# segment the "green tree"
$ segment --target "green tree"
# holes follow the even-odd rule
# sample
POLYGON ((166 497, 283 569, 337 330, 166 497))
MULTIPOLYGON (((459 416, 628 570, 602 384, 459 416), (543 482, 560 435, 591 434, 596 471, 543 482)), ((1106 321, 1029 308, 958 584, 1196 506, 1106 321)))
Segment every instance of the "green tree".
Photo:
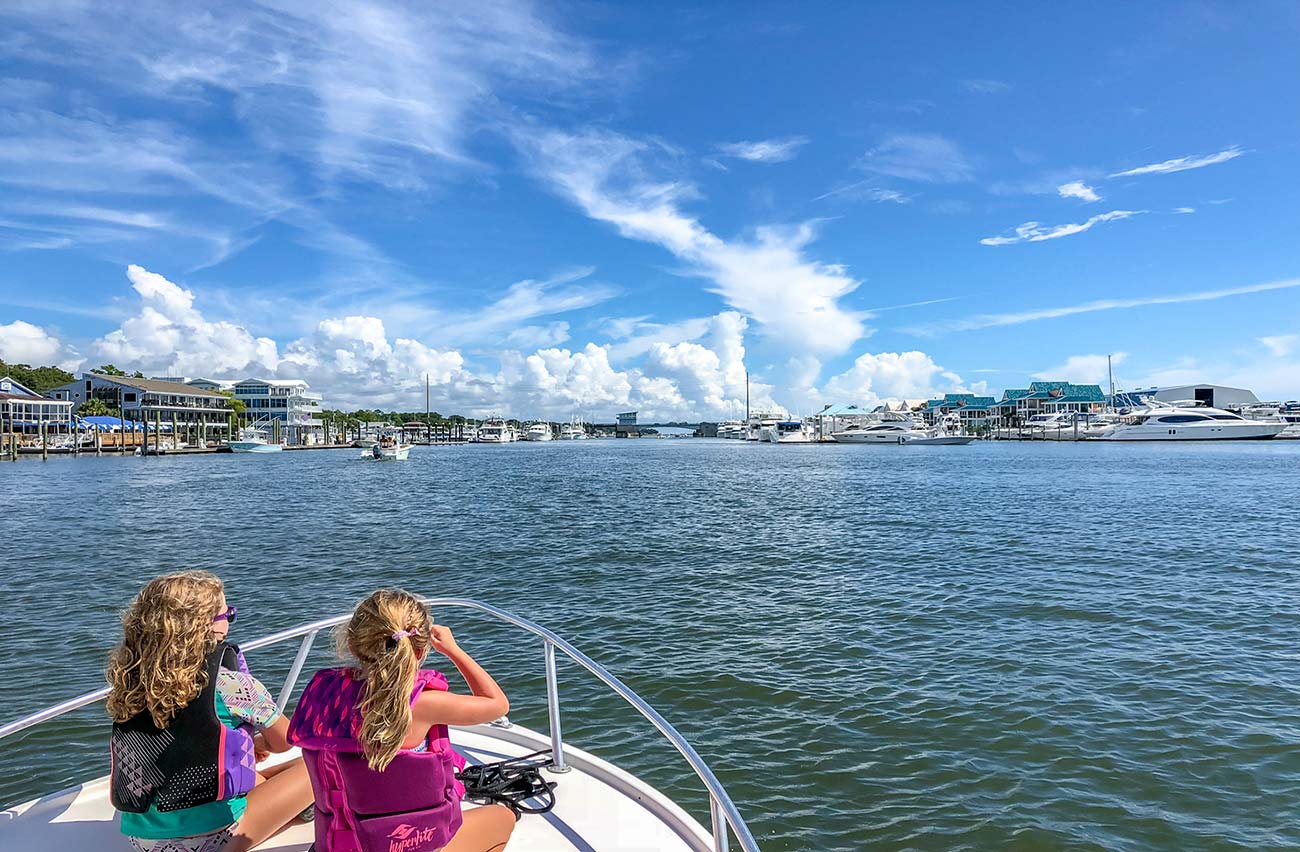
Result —
POLYGON ((93 372, 105 375, 114 376, 126 376, 125 372, 112 364, 101 365, 101 366, 95 370, 93 372))
POLYGON ((236 415, 243 415, 247 409, 246 403, 236 397, 233 391, 227 390, 222 390, 218 389, 216 392, 227 398, 231 401, 231 411, 236 415))
POLYGON ((91 397, 81 404, 77 409, 77 414, 82 417, 103 416, 118 416, 119 413, 117 408, 109 405, 102 399, 95 397, 91 397))
POLYGON ((9 376, 31 390, 39 394, 45 394, 51 389, 67 383, 73 381, 74 375, 55 366, 32 367, 26 364, 7 364, 0 359, 0 377, 9 376))

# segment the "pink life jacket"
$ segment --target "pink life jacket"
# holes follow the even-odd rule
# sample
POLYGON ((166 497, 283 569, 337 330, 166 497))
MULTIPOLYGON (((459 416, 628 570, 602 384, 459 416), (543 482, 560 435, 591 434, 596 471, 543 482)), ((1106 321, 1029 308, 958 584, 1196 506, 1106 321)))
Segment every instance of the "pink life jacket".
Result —
MULTIPOLYGON (((315 852, 434 852, 447 844, 462 824, 460 803, 465 791, 454 773, 465 765, 465 759, 452 749, 445 724, 432 727, 425 740, 427 751, 401 750, 381 773, 369 768, 358 737, 362 721, 359 705, 364 693, 364 683, 351 669, 341 668, 318 671, 302 695, 289 725, 288 741, 301 747, 315 796, 315 852)), ((446 678, 438 671, 420 670, 410 700, 413 706, 423 689, 448 690, 446 678)))

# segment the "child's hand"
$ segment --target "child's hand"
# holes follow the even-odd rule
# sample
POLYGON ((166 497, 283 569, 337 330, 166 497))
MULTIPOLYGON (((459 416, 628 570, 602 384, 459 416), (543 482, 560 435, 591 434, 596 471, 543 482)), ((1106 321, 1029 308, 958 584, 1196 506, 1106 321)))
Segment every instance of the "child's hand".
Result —
POLYGON ((256 763, 260 763, 268 758, 271 753, 269 749, 266 745, 261 733, 259 732, 253 738, 253 744, 256 763))
POLYGON ((458 649, 458 646, 449 627, 443 625, 433 624, 430 631, 431 644, 434 650, 444 655, 449 655, 458 649))

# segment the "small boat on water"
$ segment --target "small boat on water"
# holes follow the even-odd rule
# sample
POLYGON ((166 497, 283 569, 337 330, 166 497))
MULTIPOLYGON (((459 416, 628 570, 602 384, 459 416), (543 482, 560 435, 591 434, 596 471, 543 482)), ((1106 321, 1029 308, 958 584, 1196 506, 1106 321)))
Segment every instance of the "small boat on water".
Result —
POLYGON ((560 430, 560 440, 584 440, 588 438, 583 421, 575 418, 568 423, 563 425, 560 430))
POLYGON ((909 416, 892 415, 878 422, 852 426, 831 435, 833 440, 840 443, 883 444, 932 446, 941 445, 967 445, 975 440, 975 436, 959 434, 959 423, 945 419, 941 425, 924 429, 909 416))
POLYGON ((518 437, 514 428, 508 425, 506 421, 499 417, 490 417, 478 429, 474 441, 478 443, 506 443, 515 442, 518 437))
POLYGON ((554 437, 550 424, 542 422, 530 424, 524 432, 521 439, 525 441, 536 442, 551 441, 554 437))
POLYGON ((390 434, 380 438, 376 445, 371 448, 371 455, 375 460, 386 461, 404 460, 408 458, 412 445, 402 443, 396 435, 390 434))
POLYGON ((249 427, 240 431, 239 439, 227 441, 227 445, 233 453, 265 453, 278 452, 283 449, 282 444, 267 442, 265 430, 253 427, 249 427))
POLYGON ((812 426, 799 419, 786 419, 772 422, 764 426, 760 430, 759 440, 770 443, 811 443, 815 441, 812 426))
MULTIPOLYGON (((545 764, 543 779, 557 782, 554 809, 544 814, 524 814, 514 830, 509 848, 537 852, 725 852, 729 847, 744 852, 758 852, 759 846, 725 788, 700 755, 666 718, 600 664, 545 627, 490 605, 467 599, 428 599, 432 607, 469 609, 518 629, 543 645, 548 733, 536 732, 503 718, 490 724, 450 728, 451 745, 473 766, 526 755, 545 764), (706 790, 711 830, 704 827, 681 805, 643 779, 564 740, 561 728, 561 699, 556 664, 557 650, 626 702, 666 738, 706 790)), ((48 793, 0 812, 0 849, 10 852, 129 850, 128 841, 119 831, 107 778, 107 740, 88 742, 81 735, 55 738, 59 748, 76 749, 86 781, 69 788, 48 793)), ((316 638, 352 617, 349 612, 239 644, 245 652, 257 651, 256 664, 276 657, 288 674, 277 693, 287 705, 316 638)), ((0 740, 106 699, 109 689, 102 688, 0 726, 0 740)), ((299 822, 257 847, 275 852, 305 852, 313 842, 313 826, 299 822)), ((584 727, 599 731, 603 754, 617 748, 608 743, 632 742, 636 729, 599 730, 616 724, 602 716, 584 720, 584 727)), ((295 749, 271 759, 276 762, 298 756, 295 749)))

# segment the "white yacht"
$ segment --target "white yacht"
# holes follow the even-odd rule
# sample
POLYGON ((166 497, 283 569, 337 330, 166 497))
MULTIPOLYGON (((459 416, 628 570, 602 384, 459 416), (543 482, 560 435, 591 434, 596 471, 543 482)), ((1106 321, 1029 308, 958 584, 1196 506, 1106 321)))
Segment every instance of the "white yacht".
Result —
POLYGON ((1065 441, 1078 440, 1086 436, 1086 417, 1080 420, 1074 412, 1057 412, 1055 413, 1041 413, 1033 415, 1027 419, 1020 429, 1018 434, 1022 439, 1033 440, 1054 440, 1065 441))
POLYGON ((522 435, 521 440, 532 442, 552 441, 554 436, 550 424, 543 422, 539 422, 529 425, 522 435))
POLYGON ((516 441, 518 437, 516 431, 504 419, 497 417, 488 418, 478 429, 475 438, 475 443, 508 443, 516 441))
POLYGON ((281 444, 267 442, 265 430, 253 427, 248 427, 240 431, 238 439, 226 441, 227 445, 233 453, 262 453, 279 452, 284 448, 281 444))
POLYGON ((921 428, 909 417, 894 417, 884 418, 877 422, 853 425, 831 435, 833 441, 841 443, 896 444, 906 443, 910 439, 929 437, 929 431, 921 428))
POLYGON ((1258 403, 1243 408, 1240 412, 1246 419, 1259 421, 1276 422, 1280 421, 1287 424, 1286 428, 1275 437, 1282 439, 1300 439, 1300 402, 1294 401, 1289 401, 1284 403, 1258 403))
POLYGON ((742 439, 749 441, 763 441, 762 434, 764 430, 787 418, 784 413, 758 413, 749 417, 743 427, 742 439))
POLYGON ((760 430, 760 440, 772 443, 814 443, 814 434, 812 426, 800 419, 787 419, 773 422, 760 430))
POLYGON ((560 435, 560 440, 584 440, 588 438, 586 433, 584 424, 581 420, 575 419, 561 426, 560 435))
MULTIPOLYGON (((646 852, 714 852, 730 848, 742 852, 759 852, 759 846, 723 785, 688 740, 660 713, 604 667, 553 631, 489 604, 459 598, 428 600, 435 609, 460 608, 509 626, 545 649, 545 707, 538 710, 548 717, 548 732, 537 732, 503 718, 490 724, 450 728, 451 743, 472 764, 492 763, 507 758, 530 756, 544 766, 542 778, 558 781, 554 808, 546 814, 524 814, 514 829, 509 848, 539 852, 646 852), (678 803, 644 779, 608 761, 608 755, 640 732, 597 716, 582 720, 581 728, 593 731, 606 758, 597 757, 564 739, 561 727, 561 694, 555 661, 561 654, 577 665, 561 667, 559 671, 582 671, 626 701, 651 731, 658 730, 680 757, 687 775, 695 775, 708 798, 709 829, 678 803)), ((63 714, 104 701, 108 693, 107 686, 0 726, 0 740, 44 723, 49 737, 24 741, 34 763, 42 761, 41 749, 62 749, 74 754, 84 780, 70 788, 49 792, 0 812, 0 848, 8 852, 128 850, 110 800, 105 739, 69 735, 80 723, 69 723, 63 714)), ((326 635, 352 616, 350 612, 239 644, 244 651, 258 651, 257 662, 289 673, 276 693, 284 704, 292 698, 317 635, 326 635)), ((296 823, 257 847, 264 852, 303 852, 314 842, 312 824, 296 823)), ((580 703, 564 706, 564 718, 584 712, 580 703)), ((295 749, 269 759, 272 764, 291 759, 300 753, 295 749)), ((714 719, 712 724, 725 725, 725 719, 714 719)))
POLYGON ((723 439, 728 439, 732 440, 743 439, 745 435, 745 428, 741 421, 735 420, 730 420, 719 424, 718 428, 717 437, 723 439))
POLYGON ((1105 430, 1097 439, 1113 441, 1163 441, 1272 439, 1288 428, 1288 423, 1280 419, 1273 421, 1250 420, 1222 409, 1160 402, 1152 399, 1147 401, 1147 407, 1136 411, 1105 430))

